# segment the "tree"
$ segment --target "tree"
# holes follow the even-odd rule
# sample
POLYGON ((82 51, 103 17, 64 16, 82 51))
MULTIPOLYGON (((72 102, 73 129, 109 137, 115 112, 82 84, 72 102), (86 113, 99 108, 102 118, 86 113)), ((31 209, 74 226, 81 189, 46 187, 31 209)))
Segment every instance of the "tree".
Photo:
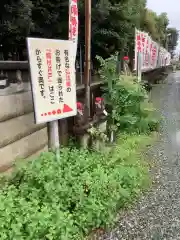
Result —
POLYGON ((156 25, 156 29, 158 36, 159 43, 160 43, 165 47, 166 47, 167 37, 167 27, 169 23, 169 22, 168 18, 167 13, 161 13, 158 17, 157 15, 156 25))
POLYGON ((30 33, 33 28, 33 22, 31 17, 32 15, 32 2, 29 0, 12 0, 4 1, 6 0, 1 0, 0 3, 0 13, 1 17, 0 26, 0 44, 2 45, 4 53, 5 53, 5 59, 7 56, 8 52, 14 53, 15 52, 21 52, 20 49, 25 46, 25 37, 30 33))
POLYGON ((169 21, 166 13, 162 13, 159 15, 158 15, 153 11, 149 9, 146 9, 145 12, 144 17, 142 20, 141 26, 144 31, 148 32, 152 39, 158 42, 165 47, 166 41, 166 36, 167 28, 169 21))
POLYGON ((31 36, 50 38, 65 39, 69 38, 68 37, 68 13, 69 7, 68 9, 69 4, 67 0, 52 0, 54 1, 48 0, 31 0, 32 4, 33 4, 32 11, 32 19, 34 23, 34 28, 31 32, 31 36))
MULTIPOLYGON (((98 55, 102 56, 104 58, 108 57, 118 51, 130 52, 134 47, 134 37, 135 27, 139 27, 140 23, 141 15, 141 11, 146 5, 146 0, 105 0, 103 1, 93 1, 92 6, 92 58, 95 62, 95 56, 98 55)), ((84 34, 84 1, 81 1, 80 8, 80 39, 83 44, 84 37, 83 32, 84 34)))
MULTIPOLYGON (((146 8, 146 0, 92 0, 92 46, 91 51, 93 63, 96 65, 95 55, 98 55, 106 58, 118 51, 129 55, 132 60, 134 53, 134 38, 135 28, 148 32, 154 40, 165 46, 167 42, 168 30, 167 31, 168 21, 167 14, 165 13, 158 15, 154 12, 146 8)), ((52 1, 48 0, 1 0, 0 4, 1 8, 0 39, 0 44, 3 44, 3 52, 22 52, 22 49, 26 47, 25 38, 28 36, 42 37, 49 38, 68 39, 68 0, 56 0, 52 1)), ((79 42, 81 45, 83 54, 84 56, 85 32, 85 11, 84 0, 80 0, 79 3, 79 42)), ((173 33, 169 43, 174 48, 177 41, 177 35, 173 33)))

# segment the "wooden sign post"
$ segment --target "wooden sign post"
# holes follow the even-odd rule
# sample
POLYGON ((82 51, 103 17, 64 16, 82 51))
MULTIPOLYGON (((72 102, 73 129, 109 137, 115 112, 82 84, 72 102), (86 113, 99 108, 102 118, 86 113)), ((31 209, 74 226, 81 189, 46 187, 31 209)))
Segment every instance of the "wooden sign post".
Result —
POLYGON ((28 48, 31 79, 34 108, 35 120, 36 124, 45 123, 45 122, 49 123, 49 149, 56 150, 57 157, 59 157, 58 151, 59 147, 59 141, 58 120, 77 115, 76 96, 76 86, 74 66, 73 51, 72 53, 73 45, 73 41, 65 40, 42 39, 38 38, 28 38, 27 41, 28 48))

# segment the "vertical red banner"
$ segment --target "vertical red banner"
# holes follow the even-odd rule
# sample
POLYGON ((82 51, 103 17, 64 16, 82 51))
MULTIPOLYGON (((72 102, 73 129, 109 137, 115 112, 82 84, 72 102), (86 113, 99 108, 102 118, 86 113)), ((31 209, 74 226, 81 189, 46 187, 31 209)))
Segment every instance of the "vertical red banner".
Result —
POLYGON ((73 51, 74 65, 75 63, 77 51, 78 39, 78 7, 77 0, 69 0, 69 40, 72 40, 74 44, 74 46, 72 50, 73 51))

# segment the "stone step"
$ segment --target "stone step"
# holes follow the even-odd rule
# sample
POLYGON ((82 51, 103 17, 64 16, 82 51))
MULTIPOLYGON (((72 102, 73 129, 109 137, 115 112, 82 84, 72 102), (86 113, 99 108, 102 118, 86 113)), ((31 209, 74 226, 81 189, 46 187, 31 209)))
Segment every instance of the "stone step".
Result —
POLYGON ((0 148, 1 148, 22 138, 25 137, 30 134, 45 127, 47 125, 43 124, 38 124, 38 125, 34 123, 34 114, 32 113, 30 113, 25 115, 17 117, 18 118, 13 118, 4 122, 0 122, 0 148))
POLYGON ((40 130, 35 132, 34 133, 23 138, 17 141, 2 148, 0 148, 0 157, 1 155, 0 162, 0 172, 6 171, 6 170, 12 166, 15 160, 28 158, 30 156, 40 149, 44 148, 44 146, 46 146, 48 141, 47 134, 47 128, 44 128, 40 130))
POLYGON ((1 108, 0 113, 0 122, 13 118, 19 116, 24 115, 22 114, 33 112, 33 107, 32 94, 29 90, 29 92, 24 92, 16 94, 4 96, 0 96, 0 104, 1 108))
MULTIPOLYGON (((47 152, 48 151, 48 147, 46 144, 45 146, 37 151, 27 158, 24 160, 28 161, 32 161, 37 159, 36 158, 43 152, 47 152)), ((1 176, 9 176, 12 172, 14 168, 15 167, 9 167, 11 168, 6 169, 8 168, 5 169, 1 172, 0 173, 1 176)))

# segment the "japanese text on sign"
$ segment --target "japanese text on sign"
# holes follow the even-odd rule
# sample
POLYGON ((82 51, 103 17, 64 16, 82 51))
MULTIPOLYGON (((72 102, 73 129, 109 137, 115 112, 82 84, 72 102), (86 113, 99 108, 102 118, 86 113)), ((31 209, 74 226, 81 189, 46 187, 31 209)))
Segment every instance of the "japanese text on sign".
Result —
POLYGON ((38 80, 40 91, 41 96, 44 98, 45 98, 44 83, 44 81, 42 69, 42 64, 41 51, 39 49, 35 49, 36 59, 37 59, 38 75, 38 80))
POLYGON ((66 50, 64 51, 65 61, 65 65, 66 79, 66 90, 67 92, 71 92, 71 80, 69 79, 71 79, 70 75, 69 60, 69 55, 68 50, 66 50))
POLYGON ((58 79, 57 77, 58 87, 58 95, 59 103, 63 103, 63 92, 62 81, 62 77, 61 64, 60 51, 58 48, 56 51, 56 68, 58 79))
POLYGON ((137 29, 135 29, 135 49, 134 70, 138 70, 137 69, 140 63, 141 67, 141 69, 145 70, 149 68, 155 69, 154 68, 170 64, 171 56, 170 58, 171 55, 166 49, 161 47, 157 42, 153 41, 151 37, 148 34, 137 29), (138 61, 138 57, 140 52, 142 59, 142 64, 138 61))
POLYGON ((137 52, 141 52, 142 48, 141 50, 141 36, 140 35, 141 34, 137 35, 137 40, 136 38, 137 44, 137 52))
POLYGON ((77 0, 69 0, 69 40, 72 40, 74 44, 73 49, 72 58, 73 56, 74 67, 74 71, 75 69, 75 64, 77 52, 78 38, 78 9, 77 0))
POLYGON ((52 80, 52 76, 53 78, 52 73, 52 50, 50 49, 46 49, 46 60, 48 72, 48 84, 49 96, 51 104, 54 104, 55 102, 55 91, 54 86, 52 80))
POLYGON ((76 90, 75 77, 72 49, 73 43, 72 41, 56 40, 28 38, 28 47, 31 76, 33 96, 36 123, 41 123, 76 115, 77 111, 76 100, 76 90))
POLYGON ((70 40, 71 38, 74 42, 76 40, 78 28, 78 15, 77 0, 71 0, 70 9, 69 16, 70 20, 69 18, 70 23, 69 36, 70 40))

